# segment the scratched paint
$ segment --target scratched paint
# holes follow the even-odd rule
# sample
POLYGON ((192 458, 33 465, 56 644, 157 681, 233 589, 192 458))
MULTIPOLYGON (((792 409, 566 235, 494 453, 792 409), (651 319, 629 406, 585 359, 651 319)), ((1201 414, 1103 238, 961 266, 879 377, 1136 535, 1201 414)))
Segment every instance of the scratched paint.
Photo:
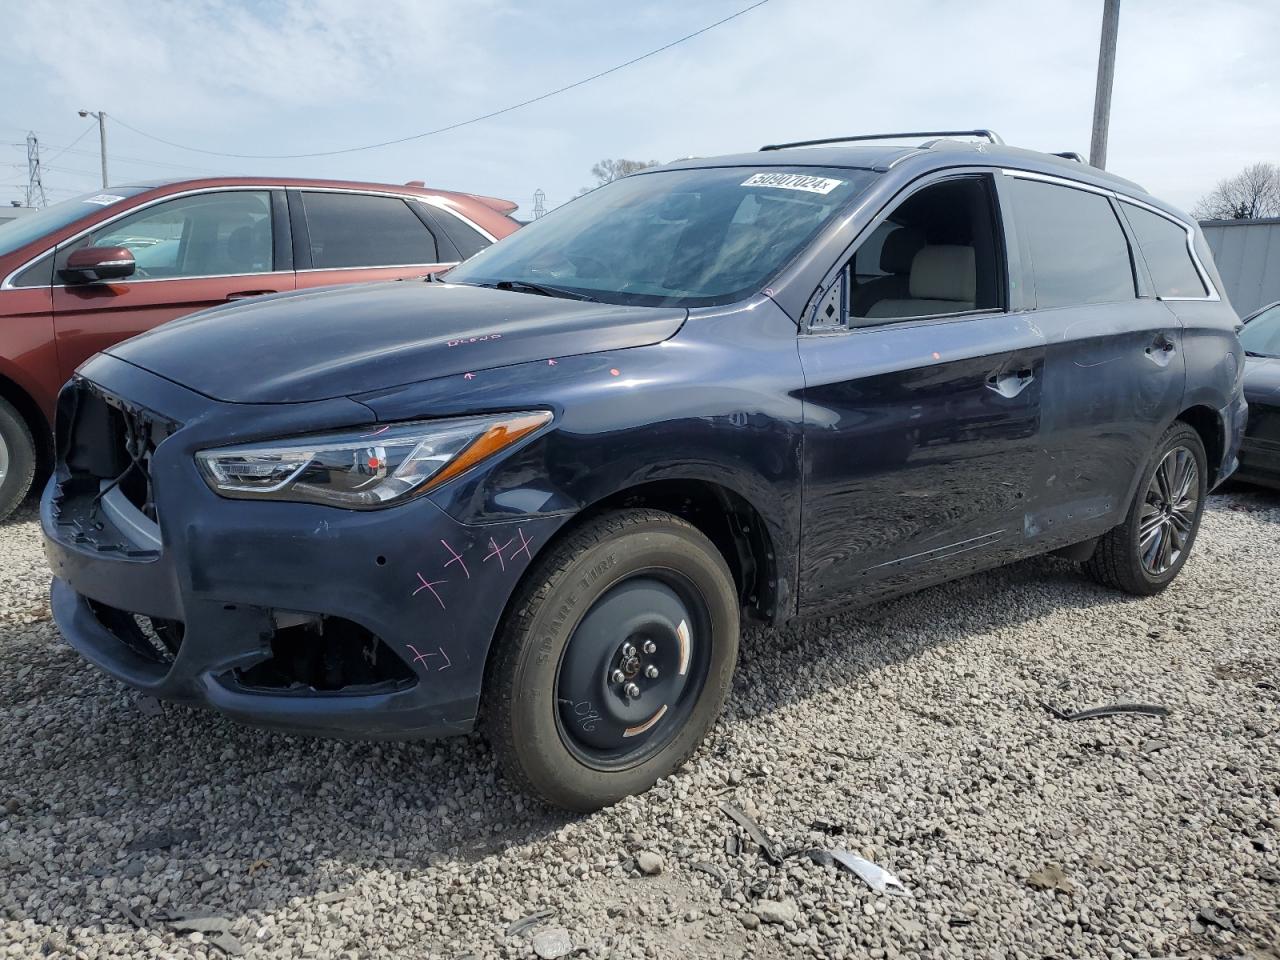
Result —
POLYGON ((459 346, 474 344, 499 340, 502 336, 501 332, 482 335, 465 338, 452 339, 447 342, 447 347, 451 348, 459 346))

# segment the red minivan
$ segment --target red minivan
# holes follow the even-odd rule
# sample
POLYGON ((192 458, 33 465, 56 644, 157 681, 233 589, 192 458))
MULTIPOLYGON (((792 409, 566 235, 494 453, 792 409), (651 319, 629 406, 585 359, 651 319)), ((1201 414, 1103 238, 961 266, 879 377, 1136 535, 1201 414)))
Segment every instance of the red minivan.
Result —
POLYGON ((57 391, 83 360, 112 344, 167 321, 216 304, 265 294, 324 285, 421 276, 450 266, 519 228, 509 215, 517 204, 496 198, 427 189, 419 181, 400 186, 338 181, 237 177, 175 181, 115 187, 74 198, 0 226, 0 520, 16 507, 51 454, 50 428, 57 391))

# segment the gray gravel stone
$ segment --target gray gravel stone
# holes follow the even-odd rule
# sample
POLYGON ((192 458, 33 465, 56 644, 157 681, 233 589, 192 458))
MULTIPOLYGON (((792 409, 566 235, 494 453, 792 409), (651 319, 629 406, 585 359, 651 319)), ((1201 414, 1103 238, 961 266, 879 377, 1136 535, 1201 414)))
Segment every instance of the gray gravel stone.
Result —
POLYGON ((650 851, 643 851, 636 855, 636 865, 638 870, 643 874, 647 876, 655 876, 662 873, 664 866, 663 858, 659 855, 650 851))
POLYGON ((755 913, 764 923, 783 924, 794 921, 798 915, 799 909, 795 901, 790 899, 782 901, 762 900, 755 905, 755 913))

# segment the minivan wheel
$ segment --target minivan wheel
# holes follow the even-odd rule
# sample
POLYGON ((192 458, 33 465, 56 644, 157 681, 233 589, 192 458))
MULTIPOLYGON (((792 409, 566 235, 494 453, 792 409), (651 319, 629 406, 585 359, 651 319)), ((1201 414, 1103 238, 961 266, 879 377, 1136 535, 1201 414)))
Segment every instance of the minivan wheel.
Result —
POLYGON ((1084 568, 1101 583, 1137 595, 1149 596, 1162 591, 1177 575, 1185 563, 1196 538, 1208 491, 1208 470, 1203 444, 1195 429, 1178 421, 1168 429, 1157 445, 1139 483, 1137 494, 1124 523, 1104 535, 1084 568))
POLYGON ((0 520, 8 517, 28 493, 34 476, 36 464, 36 452, 33 437, 25 421, 13 406, 0 398, 0 520))
POLYGON ((731 683, 738 648, 739 610, 733 578, 720 552, 701 532, 680 518, 652 509, 629 509, 590 520, 537 560, 501 631, 486 680, 481 724, 509 780, 552 804, 577 811, 592 811, 644 790, 682 765, 698 746, 721 711, 731 683))

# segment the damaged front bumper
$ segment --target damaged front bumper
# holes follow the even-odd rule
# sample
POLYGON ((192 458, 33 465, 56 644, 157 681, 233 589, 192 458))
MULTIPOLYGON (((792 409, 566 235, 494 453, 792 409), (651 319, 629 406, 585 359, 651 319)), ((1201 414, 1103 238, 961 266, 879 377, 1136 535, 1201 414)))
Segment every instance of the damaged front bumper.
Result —
MULTIPOLYGON (((45 551, 54 574, 52 610, 61 633, 86 659, 126 684, 157 698, 208 706, 242 722, 301 733, 362 738, 418 738, 465 732, 474 726, 489 646, 513 590, 536 551, 562 521, 558 518, 521 518, 481 525, 461 524, 425 497, 388 510, 360 512, 296 503, 231 501, 213 495, 196 470, 193 453, 220 433, 220 419, 253 417, 244 405, 233 411, 108 357, 86 367, 94 382, 72 381, 59 402, 59 461, 41 502, 45 551), (148 482, 110 483, 108 471, 82 454, 96 444, 78 432, 88 423, 101 430, 130 417, 164 419, 163 439, 144 453, 148 482)), ((350 417, 357 405, 326 400, 316 412, 320 420, 350 417)), ((264 429, 287 431, 303 412, 262 409, 262 418, 283 420, 264 429)))

